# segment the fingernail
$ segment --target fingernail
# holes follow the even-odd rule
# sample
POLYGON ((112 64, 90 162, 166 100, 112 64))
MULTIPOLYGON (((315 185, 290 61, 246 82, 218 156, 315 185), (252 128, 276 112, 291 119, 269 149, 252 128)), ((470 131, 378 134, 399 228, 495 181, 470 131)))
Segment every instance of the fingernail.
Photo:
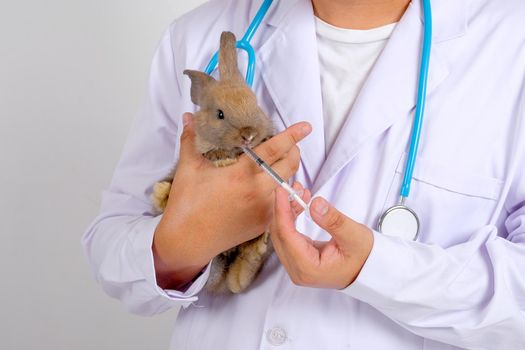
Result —
POLYGON ((186 114, 183 114, 183 125, 185 126, 189 124, 191 118, 189 114, 188 113, 184 113, 186 114))
POLYGON ((311 131, 312 130, 310 124, 306 124, 302 126, 301 130, 304 135, 308 135, 311 131))
POLYGON ((314 210, 318 215, 323 216, 328 212, 329 208, 329 206, 327 202, 323 198, 319 198, 316 202, 314 209, 314 210))

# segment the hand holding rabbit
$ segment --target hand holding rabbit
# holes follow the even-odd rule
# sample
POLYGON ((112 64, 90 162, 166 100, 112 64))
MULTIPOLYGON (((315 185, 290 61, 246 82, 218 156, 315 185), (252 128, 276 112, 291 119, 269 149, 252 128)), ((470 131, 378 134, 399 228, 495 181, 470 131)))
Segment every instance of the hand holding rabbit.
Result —
MULTIPOLYGON (((189 121, 181 137, 181 155, 173 181, 167 206, 155 233, 153 245, 158 282, 161 287, 177 288, 192 280, 213 257, 226 250, 260 235, 270 223, 273 211, 274 189, 278 186, 250 160, 244 155, 240 156, 239 161, 227 167, 217 168, 195 149, 195 132, 192 125, 190 114, 186 114, 185 119, 189 121)), ((296 171, 299 165, 299 151, 296 144, 311 131, 310 124, 303 122, 292 126, 254 149, 270 165, 285 179, 289 179, 296 171)))

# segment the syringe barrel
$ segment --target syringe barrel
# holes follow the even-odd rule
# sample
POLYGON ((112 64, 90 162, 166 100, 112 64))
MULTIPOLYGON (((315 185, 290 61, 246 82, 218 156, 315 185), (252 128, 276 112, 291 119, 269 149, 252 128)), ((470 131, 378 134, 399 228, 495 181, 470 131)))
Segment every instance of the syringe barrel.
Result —
POLYGON ((259 157, 251 149, 247 147, 243 147, 242 149, 245 154, 246 154, 253 160, 269 175, 277 182, 280 184, 285 183, 286 183, 272 168, 259 157))

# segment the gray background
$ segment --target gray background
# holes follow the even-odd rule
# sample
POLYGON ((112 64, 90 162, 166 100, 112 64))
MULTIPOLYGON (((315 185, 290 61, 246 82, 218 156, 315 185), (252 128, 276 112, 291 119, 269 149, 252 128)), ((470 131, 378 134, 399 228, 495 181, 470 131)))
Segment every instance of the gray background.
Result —
POLYGON ((142 103, 146 87, 146 80, 153 52, 164 30, 174 18, 205 1, 129 0, 39 0, 0 0, 0 269, 2 279, 0 297, 0 349, 17 349, 167 349, 177 310, 152 318, 143 318, 128 314, 120 303, 107 297, 94 281, 81 250, 80 236, 98 211, 101 191, 107 187, 131 124, 142 103))

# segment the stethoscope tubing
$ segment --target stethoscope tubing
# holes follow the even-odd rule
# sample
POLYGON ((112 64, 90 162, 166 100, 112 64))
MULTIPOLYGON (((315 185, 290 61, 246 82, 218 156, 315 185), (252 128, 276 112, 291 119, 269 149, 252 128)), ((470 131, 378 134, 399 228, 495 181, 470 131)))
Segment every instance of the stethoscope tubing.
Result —
MULTIPOLYGON (((430 0, 421 0, 424 14, 423 18, 424 24, 423 42, 421 53, 420 69, 418 83, 417 99, 415 113, 411 135, 409 151, 404 172, 402 185, 400 191, 400 203, 404 205, 405 199, 409 196, 419 147, 426 103, 428 79, 432 41, 432 12, 430 0)), ((257 12, 254 18, 250 24, 242 39, 236 43, 236 47, 247 52, 248 56, 248 65, 246 75, 246 82, 248 86, 252 87, 254 78, 256 62, 255 51, 250 43, 267 13, 274 0, 265 0, 257 12)), ((217 51, 208 64, 205 70, 206 74, 210 74, 217 68, 219 57, 219 52, 217 51)))
MULTIPOLYGON (((255 73, 256 59, 255 51, 250 42, 257 31, 273 1, 274 0, 265 0, 259 9, 244 35, 243 38, 236 43, 236 47, 247 52, 248 56, 248 65, 246 75, 246 82, 249 87, 252 87, 255 73)), ((205 73, 210 75, 218 65, 219 54, 218 50, 213 56, 206 68, 205 73)))
POLYGON ((403 179, 403 183, 400 190, 401 202, 404 203, 404 199, 408 197, 410 192, 414 169, 416 161, 420 140, 424 114, 426 105, 428 78, 432 41, 432 13, 430 0, 422 0, 424 15, 424 34, 421 58, 418 90, 416 107, 408 157, 406 162, 405 171, 403 179))

